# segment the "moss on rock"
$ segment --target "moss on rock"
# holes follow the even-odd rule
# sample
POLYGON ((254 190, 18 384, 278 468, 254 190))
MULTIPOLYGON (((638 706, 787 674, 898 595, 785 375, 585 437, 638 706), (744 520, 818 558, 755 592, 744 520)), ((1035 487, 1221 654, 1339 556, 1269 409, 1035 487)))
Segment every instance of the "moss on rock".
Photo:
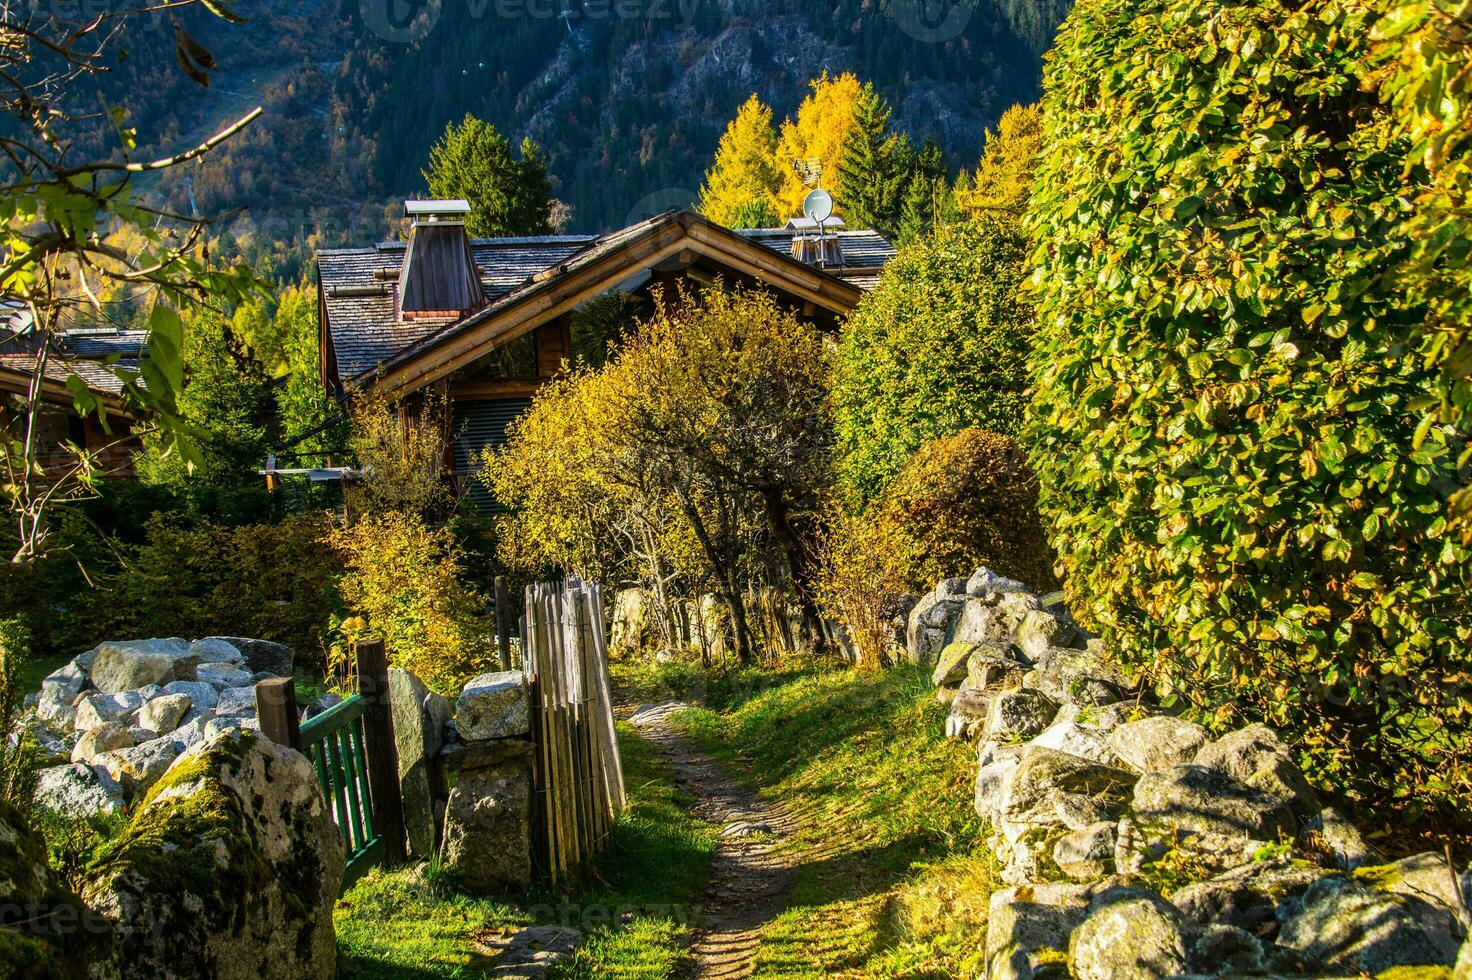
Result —
POLYGON ((46 842, 14 808, 0 800, 0 976, 46 979, 84 976, 97 964, 99 977, 109 975, 106 967, 111 936, 106 922, 89 912, 48 865, 46 842))
POLYGON ((309 763, 301 756, 248 732, 225 732, 184 756, 153 787, 121 836, 98 857, 86 896, 116 921, 123 957, 158 973, 222 978, 331 977, 334 973, 335 942, 331 914, 343 868, 342 846, 309 763))

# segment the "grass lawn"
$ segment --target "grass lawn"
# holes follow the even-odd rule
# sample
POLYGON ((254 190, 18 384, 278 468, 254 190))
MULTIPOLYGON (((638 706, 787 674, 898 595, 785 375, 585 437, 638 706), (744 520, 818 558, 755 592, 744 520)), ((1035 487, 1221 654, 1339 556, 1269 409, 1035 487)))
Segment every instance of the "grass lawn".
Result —
POLYGON ((749 673, 731 675, 707 688, 707 704, 676 716, 674 724, 766 798, 780 801, 803 820, 803 828, 789 846, 803 856, 789 909, 764 927, 756 975, 772 977, 867 976, 950 977, 973 974, 982 963, 988 895, 997 885, 991 855, 979 841, 980 823, 968 805, 976 761, 970 746, 943 739, 944 708, 937 704, 926 672, 911 666, 873 675, 844 670, 772 676, 749 673))
POLYGON ((34 654, 23 659, 16 669, 14 679, 17 700, 21 700, 28 694, 39 691, 43 678, 66 665, 74 654, 69 654, 62 652, 49 652, 41 655, 34 654))
POLYGON ((370 873, 342 898, 335 915, 342 978, 479 977, 486 963, 473 951, 472 938, 486 930, 536 923, 563 924, 584 932, 586 940, 562 978, 622 977, 656 980, 674 975, 682 962, 684 937, 693 906, 706 887, 716 828, 695 819, 652 748, 620 726, 620 742, 630 806, 620 820, 610 847, 586 876, 583 888, 568 896, 543 891, 511 899, 463 896, 437 869, 423 867, 370 873))

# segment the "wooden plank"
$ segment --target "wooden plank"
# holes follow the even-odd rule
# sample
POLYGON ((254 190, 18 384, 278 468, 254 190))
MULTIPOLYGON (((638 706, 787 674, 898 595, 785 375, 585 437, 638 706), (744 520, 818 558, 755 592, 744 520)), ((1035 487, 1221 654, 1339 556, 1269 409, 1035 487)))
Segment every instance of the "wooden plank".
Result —
POLYGON ((564 666, 568 673, 570 711, 572 715, 571 747, 574 758, 575 787, 574 798, 576 802, 579 831, 580 849, 586 860, 592 853, 591 824, 591 809, 589 797, 590 771, 585 742, 587 727, 586 708, 581 680, 581 633, 579 629, 579 617, 575 591, 566 591, 559 596, 562 610, 564 631, 564 666))
POLYGON ((535 333, 539 379, 553 379, 562 372, 564 360, 570 362, 572 357, 571 334, 571 311, 560 315, 553 321, 536 328, 535 333))
POLYGON ((472 400, 493 400, 511 398, 532 398, 545 383, 544 379, 517 379, 451 382, 448 387, 448 395, 453 400, 467 401, 472 400))
POLYGON ((593 619, 588 608, 589 586, 583 584, 571 593, 578 641, 577 664, 583 696, 582 700, 584 717, 583 740, 588 761, 587 788, 591 847, 596 852, 600 851, 607 831, 607 806, 604 757, 601 734, 602 712, 594 681, 592 659, 594 654, 593 619))
POLYGON ((407 847, 396 746, 394 735, 386 647, 382 640, 359 641, 356 649, 360 693, 368 706, 362 721, 366 755, 367 777, 378 832, 385 840, 386 861, 394 865, 407 860, 407 847))
POLYGON ((335 782, 347 819, 340 827, 348 834, 348 854, 353 854, 367 843, 362 830, 356 782, 349 770, 338 737, 339 732, 334 731, 323 740, 330 766, 335 774, 335 782))
POLYGON ((303 744, 309 745, 326 737, 326 735, 364 714, 368 707, 367 703, 360 695, 354 694, 302 723, 300 729, 303 744))
POLYGON ((533 740, 533 751, 531 756, 532 808, 530 831, 534 871, 541 877, 550 877, 550 864, 548 850, 545 787, 545 767, 542 754, 543 743, 541 737, 542 715, 540 681, 534 673, 528 672, 529 692, 530 728, 533 740))
MULTIPOLYGON (((367 770, 366 755, 362 730, 363 720, 361 719, 347 727, 343 732, 355 771, 359 774, 359 782, 366 785, 367 780, 366 774, 367 770)), ((363 803, 363 823, 366 839, 371 841, 380 838, 375 829, 375 815, 371 797, 367 794, 360 791, 360 797, 363 803)))
POLYGON ((497 575, 494 580, 494 595, 496 614, 495 618, 497 634, 498 653, 502 672, 512 670, 510 647, 510 598, 504 575, 497 575))
POLYGON ((592 604, 596 625, 594 633, 597 645, 595 662, 599 670, 601 693, 605 715, 605 730, 612 770, 611 782, 613 789, 613 816, 617 816, 627 804, 620 754, 618 750, 617 734, 612 705, 611 678, 608 663, 607 641, 608 631, 600 590, 595 587, 592 604))
POLYGON ((289 677, 264 679, 255 685, 255 699, 258 717, 262 734, 272 741, 299 751, 302 747, 299 712, 296 700, 293 679, 289 677))

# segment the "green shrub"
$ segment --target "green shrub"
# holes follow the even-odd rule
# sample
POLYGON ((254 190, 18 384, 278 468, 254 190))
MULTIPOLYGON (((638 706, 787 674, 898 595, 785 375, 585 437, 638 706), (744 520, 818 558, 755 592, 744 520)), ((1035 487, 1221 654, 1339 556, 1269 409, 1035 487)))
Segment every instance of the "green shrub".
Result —
POLYGON ((34 737, 28 729, 18 728, 22 699, 25 693, 18 685, 17 671, 31 654, 30 632, 24 622, 17 618, 0 619, 0 732, 6 737, 0 738, 0 800, 23 813, 30 813, 39 763, 37 748, 34 737))
POLYGON ((1026 359, 1033 327, 1033 313, 1017 292, 1025 275, 1026 241, 1011 222, 985 218, 944 228, 906 248, 886 267, 875 290, 867 296, 844 328, 833 384, 840 483, 850 506, 856 508, 871 500, 925 442, 972 426, 1010 435, 1020 427, 1026 401, 1026 359))
POLYGON ((981 565, 1025 582, 1034 589, 1045 590, 1053 586, 1053 557, 1037 515, 1037 482, 1022 446, 1008 436, 973 428, 925 444, 871 507, 877 547, 892 572, 883 578, 896 577, 916 593, 930 590, 942 578, 968 575, 981 565))
POLYGON ((1403 183, 1404 146, 1391 139, 1369 73, 1370 7, 1328 0, 1292 5, 1167 0, 1082 0, 1062 30, 1045 79, 1043 155, 1031 207, 1040 331, 1032 369, 1036 387, 1027 434, 1041 483, 1041 509, 1062 562, 1073 612, 1112 641, 1122 656, 1218 726, 1258 717, 1287 730, 1320 781, 1371 796, 1451 800, 1467 787, 1468 551, 1444 530, 1462 434, 1443 427, 1418 428, 1434 377, 1405 345, 1426 312, 1381 277, 1408 249, 1401 222, 1414 189, 1403 183))
POLYGON ((205 522, 186 524, 176 516, 158 515, 146 522, 143 542, 119 548, 120 568, 99 578, 97 590, 83 597, 90 641, 151 636, 244 635, 292 645, 301 659, 322 661, 321 636, 338 605, 335 582, 338 571, 335 557, 323 540, 329 524, 325 515, 306 514, 288 517, 274 524, 231 527, 205 522))
MULTIPOLYGON (((1429 313, 1421 339, 1423 356, 1441 368, 1437 389, 1442 417, 1463 424, 1472 411, 1472 259, 1472 115, 1472 8, 1452 0, 1394 0, 1375 29, 1381 52, 1392 65, 1384 75, 1384 94, 1393 107, 1396 131, 1410 141, 1412 161, 1427 168, 1429 178, 1406 229, 1412 244, 1408 259, 1396 272, 1399 287, 1427 303, 1429 313)), ((1460 532, 1467 535, 1472 514, 1472 494, 1465 482, 1452 507, 1460 532)))

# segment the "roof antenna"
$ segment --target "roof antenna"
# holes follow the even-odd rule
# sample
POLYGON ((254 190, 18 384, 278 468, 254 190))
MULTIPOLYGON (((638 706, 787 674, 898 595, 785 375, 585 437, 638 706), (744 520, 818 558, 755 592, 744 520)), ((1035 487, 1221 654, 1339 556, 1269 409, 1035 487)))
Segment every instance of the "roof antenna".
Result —
POLYGON ((810 226, 816 229, 815 236, 809 237, 799 233, 792 239, 792 251, 795 258, 821 268, 843 264, 841 249, 836 237, 827 235, 826 222, 833 216, 834 206, 833 197, 821 186, 822 164, 818 157, 794 159, 793 170, 804 185, 815 188, 806 195, 803 204, 803 214, 810 226))

